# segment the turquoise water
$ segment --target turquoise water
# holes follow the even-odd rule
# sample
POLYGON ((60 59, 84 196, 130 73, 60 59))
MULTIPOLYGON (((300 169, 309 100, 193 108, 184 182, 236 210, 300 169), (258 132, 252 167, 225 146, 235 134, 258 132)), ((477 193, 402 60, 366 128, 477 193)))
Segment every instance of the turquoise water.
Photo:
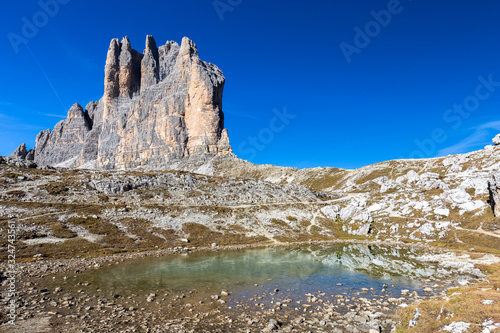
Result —
POLYGON ((419 292, 422 288, 420 280, 448 274, 435 265, 416 261, 418 251, 410 249, 349 244, 296 247, 284 247, 214 252, 203 252, 157 258, 139 259, 85 273, 78 277, 78 281, 88 281, 93 287, 123 295, 132 294, 147 294, 153 292, 186 292, 191 290, 218 294, 223 288, 231 293, 229 301, 245 302, 258 294, 266 293, 271 294, 274 289, 280 289, 274 300, 290 298, 300 300, 305 298, 304 294, 309 293, 323 292, 330 295, 359 292, 361 288, 374 288, 368 294, 380 293, 384 284, 389 285, 387 292, 399 297, 401 288, 419 292))

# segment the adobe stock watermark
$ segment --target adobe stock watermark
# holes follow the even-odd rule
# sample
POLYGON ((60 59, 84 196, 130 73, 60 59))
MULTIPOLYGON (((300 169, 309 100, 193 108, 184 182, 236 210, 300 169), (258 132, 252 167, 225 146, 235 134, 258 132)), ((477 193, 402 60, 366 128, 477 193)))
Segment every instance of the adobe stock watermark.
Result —
POLYGON ((40 29, 44 27, 49 23, 50 19, 55 17, 59 13, 61 5, 67 4, 72 0, 39 0, 38 3, 40 10, 34 13, 31 18, 24 16, 21 19, 22 25, 19 33, 11 32, 7 33, 7 37, 16 54, 20 51, 19 47, 24 44, 25 45, 38 34, 40 29))
POLYGON ((298 116, 290 113, 289 114, 285 105, 282 112, 275 108, 272 111, 274 115, 269 122, 268 127, 263 128, 258 132, 256 136, 248 136, 238 147, 238 157, 251 161, 257 156, 258 152, 263 151, 267 145, 269 145, 274 139, 276 134, 282 132, 290 123, 294 119, 298 116))
MULTIPOLYGON (((475 89, 474 93, 464 98, 463 103, 455 103, 452 108, 446 109, 442 116, 444 122, 454 130, 460 129, 465 119, 469 118, 471 114, 479 109, 481 102, 487 100, 495 92, 497 87, 500 87, 500 81, 496 82, 493 79, 493 75, 489 74, 487 78, 481 75, 476 78, 479 82, 475 89)), ((439 144, 443 144, 448 138, 444 129, 439 127, 434 129, 427 138, 420 140, 416 139, 414 142, 418 148, 414 150, 409 154, 409 158, 423 158, 435 156, 439 144)))
MULTIPOLYGON (((376 37, 381 33, 382 29, 387 27, 391 23, 393 16, 401 13, 404 8, 399 0, 390 0, 387 4, 387 9, 383 9, 377 12, 371 9, 370 14, 373 18, 373 20, 371 20, 364 25, 364 30, 357 26, 356 25, 353 29, 355 33, 352 44, 345 42, 341 42, 339 46, 348 64, 352 63, 352 57, 354 54, 358 54, 371 43, 372 39, 376 37)), ((409 1, 413 0, 406 0, 409 1)))
POLYGON ((220 20, 220 21, 224 21, 225 17, 223 16, 228 12, 233 12, 236 7, 240 5, 243 1, 244 0, 214 0, 212 4, 220 20))

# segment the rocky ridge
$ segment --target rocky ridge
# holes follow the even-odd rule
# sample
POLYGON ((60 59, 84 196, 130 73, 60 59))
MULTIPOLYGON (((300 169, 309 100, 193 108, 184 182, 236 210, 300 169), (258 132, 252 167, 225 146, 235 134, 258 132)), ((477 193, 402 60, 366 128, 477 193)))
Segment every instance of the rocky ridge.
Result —
POLYGON ((430 241, 447 239, 451 242, 456 242, 454 229, 461 228, 457 233, 469 238, 472 229, 474 237, 483 237, 495 243, 500 235, 500 226, 490 206, 500 208, 494 175, 498 173, 500 166, 500 145, 490 145, 481 150, 459 155, 419 160, 396 160, 383 162, 357 169, 349 170, 333 168, 323 168, 301 169, 268 165, 257 165, 237 159, 216 159, 196 167, 198 171, 207 170, 209 175, 231 177, 246 177, 263 180, 276 184, 292 184, 301 185, 317 191, 347 196, 347 202, 323 209, 320 215, 341 222, 343 230, 353 235, 371 235, 375 237, 389 237, 393 239, 409 239, 413 241, 430 241))
POLYGON ((195 44, 185 36, 180 45, 172 40, 158 48, 152 36, 147 36, 145 50, 141 53, 133 49, 128 38, 111 40, 106 59, 103 97, 97 102, 89 102, 85 108, 76 103, 71 107, 66 118, 58 123, 53 130, 47 129, 37 135, 35 148, 27 152, 25 143, 19 146, 12 156, 54 166, 108 169, 165 169, 174 162, 182 159, 203 160, 232 153, 222 111, 222 96, 225 79, 220 69, 216 66, 201 60, 195 44))
MULTIPOLYGON (((74 258, 80 255, 97 256, 125 251, 129 254, 161 248, 171 253, 189 253, 202 246, 215 251, 229 244, 283 244, 297 242, 357 240, 369 244, 387 244, 393 250, 402 244, 428 249, 425 244, 468 251, 461 254, 434 254, 429 251, 414 258, 420 262, 436 263, 440 269, 451 269, 455 272, 480 279, 485 279, 479 268, 498 264, 498 257, 484 253, 497 253, 500 246, 500 225, 490 206, 496 190, 496 174, 500 164, 500 146, 488 146, 481 150, 465 154, 424 160, 400 160, 384 162, 354 170, 319 168, 301 170, 267 165, 254 165, 230 155, 204 160, 176 162, 175 167, 186 171, 116 171, 82 170, 48 167, 36 162, 10 157, 0 159, 0 216, 2 248, 6 249, 8 223, 15 223, 18 233, 16 255, 20 260, 35 261, 24 265, 28 270, 38 265, 61 269, 57 261, 42 259, 74 258)), ((415 302, 425 302, 423 298, 410 296, 380 298, 380 296, 350 298, 351 311, 339 314, 319 293, 297 308, 305 314, 301 322, 291 322, 284 314, 288 314, 285 301, 268 308, 247 309, 247 318, 241 322, 231 319, 224 321, 224 304, 210 297, 194 302, 188 297, 180 298, 192 306, 184 308, 176 294, 165 296, 164 306, 177 306, 185 311, 215 315, 212 322, 207 318, 202 321, 221 327, 222 323, 258 326, 269 331, 285 330, 344 331, 391 331, 401 318, 390 319, 391 309, 412 313, 415 302), (205 311, 202 304, 221 304, 221 308, 205 311), (264 312, 269 319, 256 321, 264 312), (372 317, 380 311, 380 318, 372 317)), ((100 310, 104 306, 90 294, 81 298, 38 293, 38 288, 24 298, 30 302, 21 304, 25 310, 51 313, 51 324, 66 325, 69 317, 78 326, 87 325, 94 330, 111 331, 114 324, 102 324, 100 310), (91 304, 83 306, 82 301, 91 298, 91 304), (38 305, 36 294, 45 302, 38 305), (89 305, 97 310, 85 310, 89 305)), ((428 285, 423 292, 436 291, 436 272, 422 269, 419 264, 409 265, 399 262, 397 256, 388 259, 375 254, 369 246, 362 256, 328 258, 325 262, 370 271, 389 268, 402 274, 424 278, 428 285)), ((473 280, 458 279, 459 288, 474 288, 484 302, 497 299, 498 284, 488 282, 477 288, 466 286, 473 280)), ((150 313, 155 301, 147 301, 145 296, 131 298, 132 304, 107 308, 125 316, 122 308, 145 309, 150 313)), ((172 331, 201 325, 197 320, 182 327, 163 317, 155 317, 161 325, 171 325, 158 331, 172 331)), ((463 301, 459 292, 443 296, 445 309, 456 313, 455 300, 463 301)), ((132 323, 152 320, 130 310, 132 323)), ((493 313, 497 303, 480 303, 475 306, 493 313)), ((423 320, 413 313, 409 320, 420 328, 423 320)), ((479 321, 466 320, 477 328, 487 319, 479 321)), ((76 293, 79 297, 84 287, 78 284, 76 293)), ((440 299, 436 313, 444 307, 440 299)), ((341 306, 345 295, 335 301, 341 306)), ((72 268, 68 274, 77 273, 80 269, 72 268)), ((403 327, 408 327, 407 319, 402 318, 403 327)), ((440 320, 451 325, 448 316, 440 320)))

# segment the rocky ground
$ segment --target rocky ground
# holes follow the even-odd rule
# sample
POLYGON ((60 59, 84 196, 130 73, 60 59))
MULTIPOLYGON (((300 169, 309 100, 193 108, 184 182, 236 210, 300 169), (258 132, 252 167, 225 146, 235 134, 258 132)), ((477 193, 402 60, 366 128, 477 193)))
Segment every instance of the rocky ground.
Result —
POLYGON ((3 225, 4 236, 2 242, 6 244, 7 221, 15 222, 18 233, 18 256, 23 257, 37 256, 50 258, 65 257, 85 249, 87 255, 111 253, 124 250, 142 250, 189 245, 232 244, 274 242, 284 238, 299 240, 310 235, 314 238, 323 239, 334 235, 334 224, 320 225, 328 222, 320 215, 320 209, 330 202, 338 202, 342 196, 314 191, 300 185, 277 185, 259 180, 215 177, 176 171, 155 173, 76 171, 72 170, 27 168, 3 164, 0 179, 0 221, 3 225))
MULTIPOLYGON (((401 331, 432 332, 425 315, 430 313, 440 323, 439 330, 449 324, 451 331, 461 326, 449 316, 434 314, 434 307, 447 308, 442 303, 424 303, 428 308, 418 310, 419 295, 393 302, 388 301, 392 296, 378 294, 354 297, 353 306, 347 317, 336 308, 339 295, 315 295, 321 306, 297 307, 285 302, 271 308, 239 309, 247 316, 235 316, 221 294, 216 300, 191 290, 183 294, 155 295, 150 303, 145 295, 130 298, 117 295, 97 295, 84 285, 66 287, 43 285, 38 279, 69 271, 77 275, 84 267, 105 264, 106 258, 147 254, 153 250, 160 254, 240 244, 265 246, 307 241, 355 240, 370 242, 394 242, 464 251, 469 259, 460 255, 450 258, 427 258, 448 265, 458 265, 455 269, 478 270, 492 273, 491 264, 473 261, 487 254, 500 255, 500 220, 494 216, 488 202, 488 181, 500 165, 499 146, 490 146, 478 152, 436 159, 390 161, 355 170, 321 168, 301 170, 271 166, 258 166, 227 156, 196 165, 177 165, 177 170, 158 172, 137 172, 77 170, 40 166, 33 162, 0 158, 0 257, 8 259, 8 235, 12 225, 16 231, 16 260, 18 265, 28 265, 20 278, 22 286, 23 325, 46 327, 46 331, 134 331, 176 331, 243 331, 247 329, 293 331, 353 331, 388 330, 397 324, 405 326, 401 331), (408 325, 412 319, 418 324, 413 328, 408 325), (399 302, 410 305, 401 309, 399 302)), ((462 294, 483 295, 478 304, 484 300, 498 304, 500 285, 485 281, 483 287, 472 287, 462 294)), ((500 318, 486 315, 469 318, 461 313, 464 323, 493 331, 500 318)))
MULTIPOLYGON (((362 287, 349 293, 330 295, 320 291, 306 294, 307 302, 282 297, 279 289, 268 290, 256 284, 258 292, 246 302, 231 302, 231 290, 223 290, 217 294, 208 294, 201 290, 186 290, 182 292, 140 292, 122 296, 111 290, 101 290, 79 277, 84 271, 95 270, 101 267, 122 264, 130 259, 140 257, 174 255, 196 251, 209 251, 232 250, 242 247, 231 246, 222 248, 191 248, 119 254, 95 258, 66 259, 18 264, 20 280, 18 296, 19 314, 14 331, 7 323, 0 327, 0 331, 11 332, 220 332, 234 331, 251 332, 257 331, 268 332, 392 332, 399 322, 398 310, 435 295, 440 295, 452 286, 465 285, 483 280, 483 274, 473 266, 478 263, 494 263, 500 261, 491 254, 475 260, 466 255, 457 258, 443 251, 422 246, 429 253, 418 260, 439 262, 442 267, 451 268, 457 276, 468 276, 467 280, 458 283, 454 279, 434 277, 427 279, 420 278, 421 282, 428 285, 420 296, 416 291, 402 290, 396 293, 391 286, 384 286, 381 291, 362 287)), ((353 243, 372 244, 368 241, 353 241, 353 243)), ((356 266, 363 266, 362 262, 357 262, 356 266)))
MULTIPOLYGON (((219 294, 210 296, 200 295, 198 291, 189 290, 184 293, 170 293, 124 296, 102 291, 97 294, 87 282, 75 286, 46 288, 34 283, 27 282, 23 285, 19 310, 22 314, 17 322, 21 324, 14 332, 26 332, 25 328, 30 324, 30 320, 38 323, 31 323, 38 330, 57 332, 186 332, 268 331, 295 332, 315 331, 354 332, 358 330, 363 332, 376 331, 390 332, 397 324, 395 310, 400 306, 419 298, 419 295, 393 295, 382 292, 380 296, 364 290, 357 291, 358 296, 328 295, 323 293, 311 294, 309 303, 298 304, 292 299, 277 301, 267 307, 260 303, 261 299, 277 297, 278 292, 264 290, 253 298, 257 302, 253 306, 238 304, 233 308, 226 305, 230 292, 223 291, 219 294)), ((4 329, 8 329, 8 325, 4 325, 4 329)))
POLYGON ((488 250, 500 248, 500 228, 499 219, 495 217, 489 204, 488 182, 500 167, 500 146, 490 145, 482 150, 460 155, 429 159, 388 161, 353 170, 347 170, 331 168, 318 168, 301 170, 265 165, 255 165, 236 159, 216 159, 202 169, 211 170, 211 174, 238 177, 251 177, 277 184, 296 184, 330 194, 348 195, 350 200, 342 204, 335 204, 322 210, 323 215, 338 222, 343 230, 352 235, 368 235, 377 239, 395 239, 413 242, 439 243, 444 246, 488 250))

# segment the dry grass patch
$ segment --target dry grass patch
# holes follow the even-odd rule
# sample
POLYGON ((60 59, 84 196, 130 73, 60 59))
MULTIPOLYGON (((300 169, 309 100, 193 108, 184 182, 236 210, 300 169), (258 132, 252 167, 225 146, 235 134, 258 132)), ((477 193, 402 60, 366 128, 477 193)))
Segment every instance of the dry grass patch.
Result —
POLYGON ((317 177, 312 178, 305 182, 301 183, 301 185, 305 186, 315 191, 319 191, 323 190, 327 188, 336 187, 340 187, 340 184, 346 174, 345 170, 335 168, 331 168, 326 175, 322 175, 317 177))
MULTIPOLYGON (((146 220, 140 219, 134 219, 128 218, 120 221, 123 225, 127 227, 128 231, 132 234, 136 236, 135 242, 140 243, 140 247, 162 247, 166 245, 166 240, 158 235, 153 235, 154 232, 151 227, 151 222, 146 220)), ((156 233, 163 236, 163 233, 158 231, 163 229, 156 228, 156 233)))
POLYGON ((10 197, 20 199, 26 196, 26 193, 22 190, 10 190, 12 191, 7 191, 5 194, 10 197))
POLYGON ((308 220, 303 220, 299 222, 299 226, 303 228, 307 228, 310 224, 311 226, 311 222, 308 220))
POLYGON ((428 190, 421 190, 421 193, 430 197, 431 196, 440 196, 445 191, 442 189, 432 189, 428 190))
POLYGON ((4 171, 2 174, 3 177, 11 179, 17 180, 17 177, 22 175, 20 174, 9 171, 4 171))
MULTIPOLYGON (((101 244, 93 243, 81 238, 74 238, 66 241, 52 244, 48 243, 38 244, 29 246, 22 243, 18 244, 16 257, 21 261, 29 261, 33 260, 33 256, 40 253, 44 258, 55 259, 67 258, 86 257, 93 257, 113 253, 113 252, 105 249, 101 244)), ((2 255, 0 252, 0 258, 2 255)))
POLYGON ((248 237, 239 233, 225 232, 219 232, 213 231, 209 228, 203 225, 196 223, 191 222, 183 223, 182 231, 189 236, 188 237, 191 244, 195 246, 208 246, 213 243, 216 243, 220 245, 243 244, 248 244, 257 243, 265 241, 268 241, 267 238, 260 236, 248 237))
POLYGON ((449 232, 447 236, 430 244, 436 246, 455 249, 466 250, 473 248, 477 251, 482 252, 500 255, 500 238, 472 231, 462 230, 454 230, 449 232))
POLYGON ((68 189, 64 183, 60 182, 53 182, 55 183, 50 183, 43 185, 39 186, 40 189, 45 190, 51 195, 56 196, 62 195, 66 195, 68 191, 68 189))
POLYGON ((491 275, 487 277, 485 281, 471 287, 453 288, 448 291, 449 301, 435 299, 424 301, 417 305, 400 310, 401 324, 397 327, 396 332, 407 332, 432 333, 440 331, 444 326, 454 322, 462 321, 472 324, 467 332, 482 332, 483 329, 481 323, 492 319, 496 322, 500 322, 500 292, 498 289, 500 286, 500 264, 495 265, 486 266, 491 275), (414 318, 414 312, 417 307, 421 315, 415 327, 408 328, 409 321, 414 318), (492 300, 494 304, 481 304, 485 300, 492 300), (456 295, 450 296, 454 293, 461 293, 456 295))
POLYGON ((386 177, 391 178, 392 169, 386 168, 380 168, 369 172, 360 177, 355 180, 356 184, 362 184, 368 182, 368 181, 376 179, 383 176, 388 176, 386 177))
POLYGON ((280 219, 272 218, 270 221, 272 225, 288 229, 292 227, 289 224, 284 221, 280 219))
POLYGON ((429 172, 439 174, 441 179, 442 178, 446 175, 446 168, 442 167, 434 167, 421 172, 419 173, 421 174, 429 172))
POLYGON ((288 233, 276 236, 274 238, 279 241, 284 243, 291 242, 289 243, 298 242, 317 241, 321 241, 331 239, 331 237, 323 235, 319 233, 313 233, 300 232, 296 233, 288 233))
POLYGON ((113 236, 120 236, 124 233, 115 225, 111 223, 104 221, 99 218, 89 217, 82 217, 78 216, 76 217, 72 217, 68 219, 68 223, 75 225, 81 226, 88 230, 89 232, 100 235, 113 236))
POLYGON ((20 209, 27 209, 31 211, 36 210, 34 209, 46 210, 46 212, 51 212, 58 211, 62 213, 74 213, 82 215, 97 215, 101 214, 102 210, 106 208, 117 207, 119 206, 115 205, 107 205, 75 204, 55 202, 33 202, 29 201, 9 200, 3 200, 5 201, 0 201, 0 205, 11 207, 16 207, 20 209))
POLYGON ((448 218, 456 222, 459 222, 461 227, 465 229, 477 229, 480 227, 485 230, 492 228, 500 223, 500 218, 496 218, 493 214, 492 210, 488 206, 482 213, 478 214, 479 211, 465 212, 461 215, 459 214, 459 210, 457 209, 450 210, 450 215, 448 218))
POLYGON ((56 223, 58 224, 53 224, 51 227, 51 231, 53 236, 59 238, 73 238, 77 236, 78 235, 74 232, 68 229, 67 225, 60 223, 56 223))

